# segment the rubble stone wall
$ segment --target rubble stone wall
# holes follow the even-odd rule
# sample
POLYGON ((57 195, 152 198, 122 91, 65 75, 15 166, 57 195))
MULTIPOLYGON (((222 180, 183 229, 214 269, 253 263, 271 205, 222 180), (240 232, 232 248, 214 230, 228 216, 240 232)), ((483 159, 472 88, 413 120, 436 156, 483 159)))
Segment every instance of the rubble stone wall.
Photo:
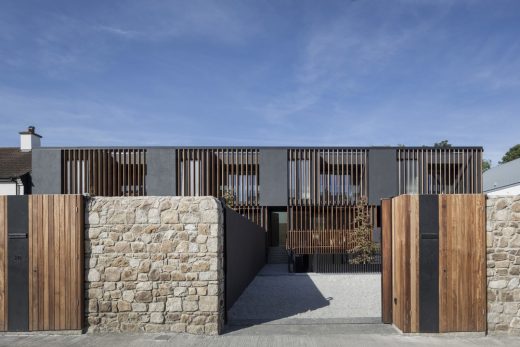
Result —
POLYGON ((85 257, 85 275, 86 321, 90 332, 160 332, 167 331, 214 335, 219 333, 222 327, 224 314, 223 230, 223 213, 221 204, 213 197, 95 197, 88 200, 85 211, 85 257))
POLYGON ((516 196, 488 196, 487 203, 487 278, 488 290, 487 297, 488 303, 488 333, 501 333, 515 335, 520 335, 520 195, 516 196))

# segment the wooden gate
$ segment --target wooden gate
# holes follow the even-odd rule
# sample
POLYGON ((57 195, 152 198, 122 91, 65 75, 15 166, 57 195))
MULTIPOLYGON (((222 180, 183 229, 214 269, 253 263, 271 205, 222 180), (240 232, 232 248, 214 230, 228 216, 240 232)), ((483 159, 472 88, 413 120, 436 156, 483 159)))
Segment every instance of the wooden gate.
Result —
POLYGON ((26 316, 28 331, 61 330, 78 330, 82 328, 83 310, 83 234, 84 219, 83 214, 83 197, 79 195, 31 195, 33 196, 0 198, 0 329, 10 331, 12 329, 7 318, 7 311, 14 315, 26 316), (25 219, 28 256, 20 256, 19 259, 28 259, 26 276, 22 276, 19 285, 23 287, 28 286, 28 297, 22 298, 27 304, 18 307, 9 301, 9 293, 5 293, 8 287, 8 269, 17 267, 6 266, 5 254, 10 251, 5 240, 12 235, 8 231, 11 224, 7 216, 17 216, 17 211, 9 210, 10 202, 17 198, 26 200, 27 212, 18 217, 25 219))
POLYGON ((439 327, 441 332, 474 331, 485 331, 486 327, 486 246, 485 223, 485 197, 481 195, 441 195, 439 199, 439 292, 439 327))
POLYGON ((456 195, 402 195, 382 203, 383 229, 383 252, 382 309, 384 322, 393 324, 404 332, 466 332, 486 330, 486 263, 485 240, 485 195, 460 194, 456 195))

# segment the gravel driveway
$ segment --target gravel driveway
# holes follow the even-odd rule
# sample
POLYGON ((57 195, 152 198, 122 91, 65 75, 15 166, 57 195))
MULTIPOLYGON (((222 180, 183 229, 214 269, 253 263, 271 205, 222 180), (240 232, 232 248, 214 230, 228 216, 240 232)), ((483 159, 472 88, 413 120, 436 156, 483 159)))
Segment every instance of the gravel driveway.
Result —
POLYGON ((313 273, 303 274, 291 274, 286 271, 287 265, 267 265, 252 282, 231 309, 228 314, 229 323, 238 325, 252 323, 285 323, 289 321, 295 323, 343 323, 347 322, 358 323, 373 323, 380 322, 381 312, 380 274, 317 274, 313 273))

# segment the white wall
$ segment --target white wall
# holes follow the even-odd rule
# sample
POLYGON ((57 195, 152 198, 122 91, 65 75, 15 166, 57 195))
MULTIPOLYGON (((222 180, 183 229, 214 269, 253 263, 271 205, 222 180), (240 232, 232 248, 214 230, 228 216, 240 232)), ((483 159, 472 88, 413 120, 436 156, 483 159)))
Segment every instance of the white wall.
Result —
POLYGON ((36 147, 40 147, 41 143, 41 141, 40 137, 30 134, 22 134, 20 137, 20 149, 23 151, 30 151, 34 148, 36 147))
POLYGON ((15 182, 0 182, 0 195, 16 195, 17 193, 17 186, 15 182))
POLYGON ((3 195, 23 195, 24 193, 24 188, 20 181, 19 183, 13 182, 0 182, 0 196, 3 195))
POLYGON ((520 184, 513 186, 490 192, 489 192, 486 194, 490 196, 501 195, 520 195, 520 184))

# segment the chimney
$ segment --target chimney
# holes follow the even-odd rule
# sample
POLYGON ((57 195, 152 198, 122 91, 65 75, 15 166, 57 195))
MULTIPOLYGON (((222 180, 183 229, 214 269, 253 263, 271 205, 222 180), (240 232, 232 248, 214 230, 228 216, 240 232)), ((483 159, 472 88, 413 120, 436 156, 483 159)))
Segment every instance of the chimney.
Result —
POLYGON ((39 140, 43 137, 35 133, 35 127, 33 126, 29 126, 27 130, 27 131, 20 132, 20 150, 25 152, 30 151, 34 148, 39 147, 40 147, 41 143, 41 140, 39 140))

